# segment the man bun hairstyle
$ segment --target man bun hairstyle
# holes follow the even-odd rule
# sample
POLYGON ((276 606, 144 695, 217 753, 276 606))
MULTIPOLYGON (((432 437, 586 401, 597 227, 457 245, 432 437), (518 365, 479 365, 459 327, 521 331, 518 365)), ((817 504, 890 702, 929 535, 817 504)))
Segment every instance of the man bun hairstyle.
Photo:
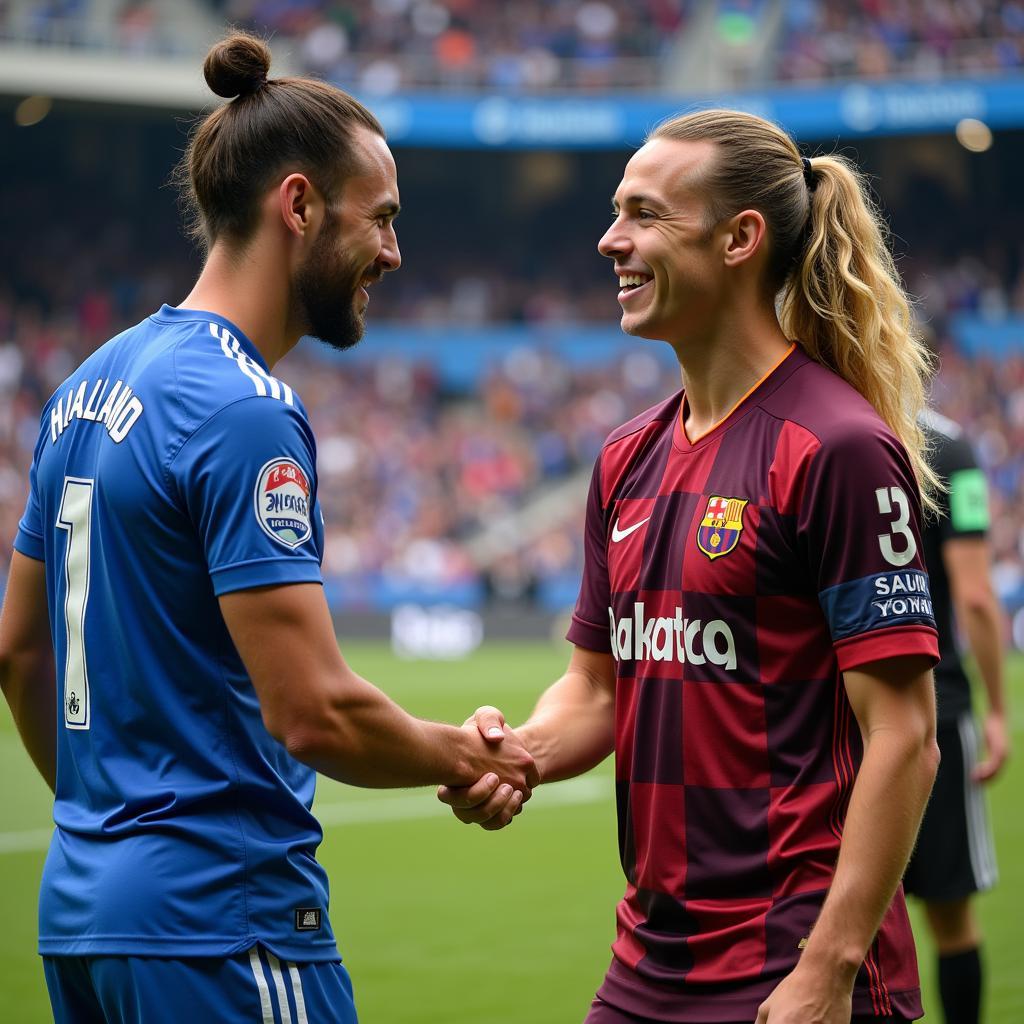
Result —
POLYGON ((675 117, 659 125, 649 137, 683 141, 709 141, 717 152, 698 185, 707 197, 709 227, 746 209, 757 209, 765 219, 769 249, 765 283, 769 298, 774 299, 784 333, 802 344, 808 355, 838 374, 867 399, 908 451, 926 509, 935 511, 934 493, 939 484, 928 463, 925 436, 918 422, 934 370, 934 361, 919 332, 890 249, 888 226, 871 197, 866 178, 852 162, 837 154, 804 158, 794 142, 778 125, 739 110, 712 109, 675 117))
POLYGON ((268 78, 272 53, 262 39, 245 32, 233 32, 210 48, 203 65, 204 76, 214 94, 231 99, 197 122, 173 177, 179 191, 189 234, 206 251, 220 239, 235 247, 244 247, 258 226, 261 198, 284 174, 299 171, 307 176, 329 203, 335 199, 346 179, 361 169, 361 158, 352 135, 362 127, 384 138, 384 128, 368 109, 344 91, 315 79, 300 77, 268 78))
POLYGON ((262 40, 248 34, 236 33, 215 44, 208 53, 204 61, 203 72, 207 83, 215 94, 227 98, 249 95, 267 83, 271 60, 270 50, 262 40))

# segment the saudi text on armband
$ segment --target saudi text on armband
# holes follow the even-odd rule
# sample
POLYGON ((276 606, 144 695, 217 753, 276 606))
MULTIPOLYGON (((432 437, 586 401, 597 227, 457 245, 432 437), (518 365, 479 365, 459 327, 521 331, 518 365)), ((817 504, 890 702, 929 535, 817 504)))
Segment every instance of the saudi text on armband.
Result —
POLYGON ((906 570, 881 573, 838 584, 821 592, 819 599, 826 616, 834 640, 890 625, 924 624, 934 627, 934 616, 927 574, 919 570, 906 570))

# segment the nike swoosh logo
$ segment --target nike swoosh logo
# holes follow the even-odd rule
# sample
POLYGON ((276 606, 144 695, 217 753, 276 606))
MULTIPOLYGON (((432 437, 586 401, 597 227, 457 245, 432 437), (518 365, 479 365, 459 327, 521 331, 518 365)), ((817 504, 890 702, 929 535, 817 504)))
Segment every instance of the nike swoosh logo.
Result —
POLYGON ((648 522, 651 516, 648 517, 623 530, 619 531, 618 524, 619 520, 617 519, 613 527, 611 538, 613 542, 618 542, 624 539, 648 522))

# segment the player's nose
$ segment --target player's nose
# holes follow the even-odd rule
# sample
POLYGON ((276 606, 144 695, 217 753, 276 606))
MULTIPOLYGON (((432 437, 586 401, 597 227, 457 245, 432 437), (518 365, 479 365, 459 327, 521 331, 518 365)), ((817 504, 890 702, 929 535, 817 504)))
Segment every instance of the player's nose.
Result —
POLYGON ((614 259, 627 253, 632 250, 632 244, 620 218, 617 217, 599 240, 597 248, 599 253, 608 258, 614 259))
POLYGON ((379 261, 381 267, 384 272, 396 271, 401 265, 402 259, 397 239, 397 235, 393 226, 389 225, 384 234, 379 261))

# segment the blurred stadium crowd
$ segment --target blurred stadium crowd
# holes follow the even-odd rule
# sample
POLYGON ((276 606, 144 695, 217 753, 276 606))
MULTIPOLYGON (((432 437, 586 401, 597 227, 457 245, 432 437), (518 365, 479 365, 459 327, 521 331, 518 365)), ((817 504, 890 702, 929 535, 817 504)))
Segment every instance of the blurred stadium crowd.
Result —
POLYGON ((697 4, 692 0, 534 0, 513 4, 492 0, 376 0, 368 4, 314 0, 279 3, 269 0, 225 0, 221 6, 226 19, 254 27, 266 26, 294 41, 304 67, 380 93, 414 85, 466 86, 505 89, 544 89, 562 86, 586 89, 652 87, 658 85, 659 61, 697 4))
POLYGON ((949 73, 987 74, 1020 68, 1024 61, 1024 5, 1009 0, 930 0, 926 4, 914 0, 795 0, 784 5, 786 15, 774 66, 775 80, 874 79, 896 76, 933 79, 949 73))
POLYGON ((513 4, 490 0, 179 0, 1 0, 0 38, 155 54, 188 53, 194 36, 184 25, 235 23, 274 36, 275 44, 291 51, 296 67, 330 77, 344 86, 380 93, 419 87, 537 90, 560 88, 591 90, 651 89, 687 83, 686 75, 700 66, 686 47, 715 53, 735 84, 896 77, 934 78, 949 73, 988 74, 1020 68, 1024 62, 1024 5, 1014 0, 837 0, 526 0, 513 4))
MULTIPOLYGON (((291 53, 292 64, 366 93, 425 87, 477 90, 624 90, 692 87, 691 69, 727 69, 717 85, 1005 73, 1024 64, 1024 2, 991 0, 527 0, 515 4, 478 0, 0 0, 0 40, 139 54, 193 56, 228 21, 273 37, 276 53, 291 53)), ((502 521, 562 484, 585 487, 593 459, 610 429, 679 387, 671 362, 652 347, 580 368, 541 343, 510 348, 497 347, 469 390, 452 391, 433 357, 329 360, 304 344, 277 369, 309 406, 319 442, 321 495, 328 529, 326 572, 335 607, 385 607, 404 597, 439 595, 474 605, 492 598, 561 609, 573 601, 581 567, 582 497, 566 501, 576 514, 552 517, 551 527, 521 543, 497 543, 485 557, 476 541, 502 521)), ((11 162, 14 202, 0 214, 0 343, 0 533, 10 540, 21 511, 40 407, 77 361, 108 337, 189 290, 194 271, 175 224, 150 209, 153 183, 166 173, 167 140, 150 125, 120 136, 113 118, 73 122, 39 142, 32 175, 11 162), (69 184, 86 180, 103 190, 79 205, 69 184)), ((598 214, 578 186, 582 174, 613 183, 622 163, 601 154, 573 163, 557 153, 504 157, 499 167, 459 154, 460 174, 415 152, 401 155, 402 176, 433 202, 411 203, 400 227, 406 266, 373 293, 370 322, 475 327, 523 324, 541 339, 550 325, 614 324, 618 313, 611 276, 594 254, 598 214), (501 232, 501 245, 480 249, 480 221, 501 232), (445 259, 436 259, 436 239, 446 240, 445 259)), ((1024 312, 1024 212, 993 176, 971 178, 936 141, 920 140, 904 162, 878 152, 888 196, 914 234, 900 267, 942 359, 933 403, 969 430, 992 485, 998 586, 1010 610, 1024 608, 1024 356, 966 359, 954 341, 959 314, 997 320, 1024 312)))
MULTIPOLYGON (((309 407, 319 444, 320 494, 327 522, 326 573, 336 607, 385 607, 399 599, 436 596, 474 604, 490 599, 527 601, 554 610, 572 603, 581 570, 582 497, 575 501, 576 515, 552 520, 551 528, 478 564, 464 543, 562 481, 585 478, 605 436, 615 426, 678 388, 678 379, 654 349, 634 348, 620 358, 582 369, 542 346, 497 350, 471 392, 454 394, 447 390, 431 358, 325 359, 320 348, 305 342, 277 368, 309 407)), ((188 290, 188 263, 161 261, 126 244, 129 234, 115 224, 96 234, 87 252, 59 237, 66 225, 24 247, 18 276, 35 286, 0 293, 0 534, 12 539, 24 500, 27 474, 43 402, 80 359, 117 331, 188 290), (58 264, 44 254, 65 251, 68 259, 58 264)), ((937 408, 968 428, 992 485, 998 586, 1009 607, 1024 605, 1024 357, 966 360, 944 332, 950 316, 964 310, 1024 310, 1024 277, 1001 276, 975 256, 948 265, 921 257, 907 271, 942 356, 934 397, 937 408)), ((616 320, 613 288, 595 285, 575 304, 569 292, 518 310, 520 318, 542 324, 544 316, 581 323, 616 320)), ((429 289, 408 267, 375 291, 370 318, 420 322, 431 312, 407 297, 429 289)), ((455 322, 466 303, 457 296, 464 283, 431 299, 433 315, 455 322)), ((508 305, 482 303, 476 314, 484 320, 508 317, 508 305)), ((530 293, 527 283, 505 284, 505 291, 530 293)))

